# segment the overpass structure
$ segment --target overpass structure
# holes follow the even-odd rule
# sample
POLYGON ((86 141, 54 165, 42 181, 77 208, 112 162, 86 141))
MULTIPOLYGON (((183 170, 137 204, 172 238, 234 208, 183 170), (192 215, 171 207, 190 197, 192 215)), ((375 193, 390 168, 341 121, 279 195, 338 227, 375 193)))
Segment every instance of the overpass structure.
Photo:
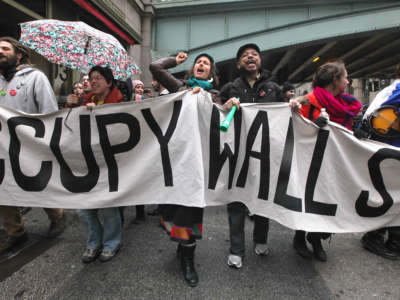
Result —
POLYGON ((310 81, 315 68, 328 60, 340 58, 346 63, 350 76, 354 78, 392 78, 395 71, 395 65, 400 62, 400 17, 400 1, 384 0, 380 1, 360 0, 252 0, 248 1, 242 0, 152 0, 157 14, 153 20, 152 49, 154 58, 173 54, 180 50, 186 50, 189 54, 189 60, 171 71, 179 73, 189 68, 194 57, 203 52, 207 52, 215 58, 223 80, 228 81, 235 77, 235 57, 237 49, 243 44, 252 42, 258 44, 262 51, 263 67, 273 71, 280 83, 287 80, 297 83, 310 81))

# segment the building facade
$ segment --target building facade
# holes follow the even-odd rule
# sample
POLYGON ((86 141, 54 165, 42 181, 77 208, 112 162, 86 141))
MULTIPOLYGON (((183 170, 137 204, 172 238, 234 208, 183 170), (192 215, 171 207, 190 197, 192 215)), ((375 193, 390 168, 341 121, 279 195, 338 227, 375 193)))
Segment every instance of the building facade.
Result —
MULTIPOLYGON (((42 19, 55 19, 69 21, 82 21, 97 29, 110 34, 117 38, 128 51, 142 71, 138 77, 145 81, 147 86, 151 84, 151 76, 148 70, 148 66, 151 60, 150 54, 151 42, 151 27, 154 10, 150 0, 60 0, 0 0, 0 36, 11 36, 19 40, 20 30, 19 23, 42 19)), ((79 72, 50 63, 39 55, 32 53, 32 62, 48 76, 57 96, 61 98, 72 91, 72 83, 80 78, 79 72)))

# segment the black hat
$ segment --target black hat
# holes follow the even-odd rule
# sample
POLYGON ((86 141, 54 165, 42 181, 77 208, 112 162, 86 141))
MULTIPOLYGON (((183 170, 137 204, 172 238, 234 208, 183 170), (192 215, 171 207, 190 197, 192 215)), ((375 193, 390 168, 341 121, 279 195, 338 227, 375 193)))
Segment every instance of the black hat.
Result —
POLYGON ((198 59, 199 58, 203 56, 207 57, 210 61, 212 65, 214 64, 214 60, 212 56, 206 53, 202 53, 198 55, 197 55, 195 59, 194 60, 194 64, 198 59))
POLYGON ((239 60, 242 54, 245 50, 250 48, 256 50, 260 55, 260 49, 256 44, 252 43, 247 43, 249 44, 246 44, 240 47, 238 51, 237 50, 236 58, 237 62, 239 60))
POLYGON ((286 93, 286 92, 291 90, 295 90, 295 86, 291 83, 288 81, 287 81, 283 84, 282 89, 282 93, 286 93))

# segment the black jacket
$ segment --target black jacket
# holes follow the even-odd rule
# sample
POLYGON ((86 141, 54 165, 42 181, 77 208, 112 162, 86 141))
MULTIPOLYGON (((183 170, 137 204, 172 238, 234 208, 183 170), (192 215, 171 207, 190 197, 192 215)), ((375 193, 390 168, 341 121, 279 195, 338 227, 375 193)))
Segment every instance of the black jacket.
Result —
POLYGON ((276 83, 271 80, 272 77, 270 72, 267 70, 262 70, 259 77, 252 88, 249 85, 247 79, 243 76, 237 78, 232 82, 228 83, 224 85, 220 92, 220 96, 223 104, 229 99, 233 97, 240 98, 240 103, 254 103, 277 102, 283 102, 283 96, 280 87, 276 83))

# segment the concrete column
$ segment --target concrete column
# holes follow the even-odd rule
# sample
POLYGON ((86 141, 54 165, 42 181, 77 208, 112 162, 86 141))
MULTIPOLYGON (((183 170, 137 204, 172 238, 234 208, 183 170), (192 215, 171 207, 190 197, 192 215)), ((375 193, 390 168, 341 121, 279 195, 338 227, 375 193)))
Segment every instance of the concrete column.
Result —
POLYGON ((144 13, 142 17, 142 32, 141 30, 142 40, 140 58, 140 67, 142 72, 140 78, 144 83, 145 87, 151 87, 152 76, 149 70, 149 66, 152 60, 151 54, 152 44, 152 19, 154 15, 154 9, 151 3, 151 1, 147 1, 143 0, 144 8, 144 13))
POLYGON ((352 85, 353 91, 353 93, 354 97, 362 103, 364 104, 369 102, 368 101, 367 99, 364 99, 363 90, 363 84, 361 79, 353 79, 352 85))

